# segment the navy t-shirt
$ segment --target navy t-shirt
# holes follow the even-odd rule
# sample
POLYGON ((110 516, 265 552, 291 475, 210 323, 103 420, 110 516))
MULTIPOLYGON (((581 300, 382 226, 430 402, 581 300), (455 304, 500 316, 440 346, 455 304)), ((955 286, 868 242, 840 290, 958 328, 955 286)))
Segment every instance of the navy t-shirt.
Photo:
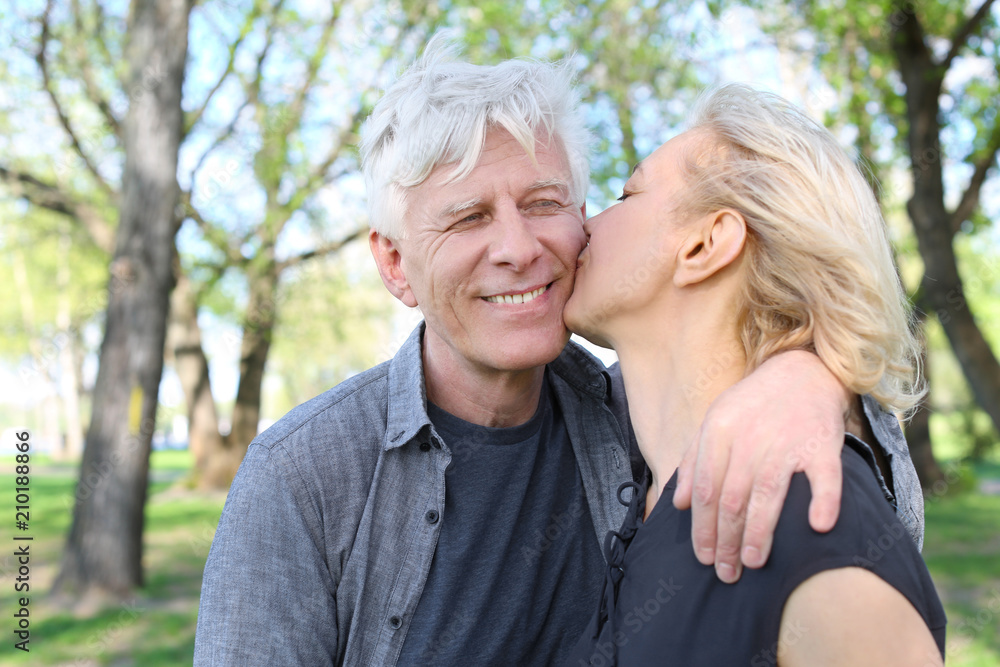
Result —
POLYGON ((603 577, 604 563, 584 491, 582 480, 559 406, 545 383, 537 413, 526 423, 512 428, 490 428, 471 424, 429 404, 427 414, 453 454, 446 476, 445 505, 439 539, 427 581, 407 633, 397 665, 423 665, 516 665, 523 666, 559 664, 568 654, 586 626, 603 577))
MULTIPOLYGON (((649 479, 634 492, 621 531, 609 533, 604 545, 609 565, 597 614, 565 665, 575 667, 670 665, 745 665, 759 667, 775 665, 780 623, 785 602, 797 586, 818 572, 850 566, 868 569, 902 593, 922 616, 944 656, 945 614, 923 560, 877 483, 873 457, 867 447, 849 435, 842 456, 844 482, 840 515, 834 530, 824 534, 813 531, 807 522, 811 492, 805 474, 794 475, 775 533, 771 555, 763 569, 745 569, 738 583, 731 585, 718 581, 713 568, 698 563, 691 544, 691 512, 677 510, 669 501, 676 484, 676 472, 647 519, 642 522, 649 479)), ((624 484, 618 497, 628 494, 624 484)))

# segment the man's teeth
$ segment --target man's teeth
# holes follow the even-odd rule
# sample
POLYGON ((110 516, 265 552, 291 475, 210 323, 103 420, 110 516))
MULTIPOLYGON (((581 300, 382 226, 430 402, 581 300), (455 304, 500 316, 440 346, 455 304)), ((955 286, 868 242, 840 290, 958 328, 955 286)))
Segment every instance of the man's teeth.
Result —
POLYGON ((505 295, 499 295, 484 297, 487 301, 493 303, 522 304, 530 301, 539 296, 547 290, 547 285, 535 290, 521 294, 505 295))

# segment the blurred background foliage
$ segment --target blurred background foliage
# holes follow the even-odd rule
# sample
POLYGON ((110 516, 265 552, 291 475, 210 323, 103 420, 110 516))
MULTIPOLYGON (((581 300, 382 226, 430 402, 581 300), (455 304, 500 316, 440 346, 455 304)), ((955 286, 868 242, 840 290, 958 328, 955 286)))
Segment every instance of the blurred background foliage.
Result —
MULTIPOLYGON (((183 92, 184 131, 178 154, 177 267, 153 448, 173 451, 156 486, 221 498, 252 436, 288 410, 351 375, 391 357, 418 318, 385 293, 366 250, 364 197, 356 150, 358 128, 382 90, 437 30, 447 29, 473 62, 492 63, 514 56, 564 60, 574 70, 595 141, 588 209, 593 215, 614 201, 634 164, 682 128, 686 110, 705 86, 738 79, 781 93, 830 127, 870 175, 890 227, 904 284, 912 295, 927 344, 928 403, 907 430, 931 503, 929 516, 951 516, 949 502, 971 503, 976 518, 995 514, 1000 451, 996 417, 1000 408, 1000 188, 996 158, 1000 142, 1000 28, 993 0, 879 0, 677 0, 501 1, 341 0, 325 4, 288 0, 202 0, 189 4, 189 40, 183 92), (920 145, 911 141, 914 119, 931 117, 939 125, 920 145), (983 504, 949 499, 958 489, 982 493, 983 504), (938 86, 918 97, 914 76, 938 86)), ((50 452, 52 471, 75 475, 91 415, 125 169, 122 127, 131 104, 161 85, 162 72, 134 70, 129 49, 129 13, 145 0, 26 0, 0 7, 0 224, 0 395, 0 426, 31 428, 35 445, 50 452)), ((988 633, 974 633, 965 665, 998 653, 995 614, 988 633)), ((189 553, 203 560, 219 505, 208 503, 189 553)), ((1000 571, 983 569, 976 596, 1000 591, 1000 571)), ((964 534, 952 542, 928 539, 946 561, 964 534)), ((61 519, 50 527, 54 546, 67 527, 61 519)), ((989 607, 962 598, 969 614, 989 607)))

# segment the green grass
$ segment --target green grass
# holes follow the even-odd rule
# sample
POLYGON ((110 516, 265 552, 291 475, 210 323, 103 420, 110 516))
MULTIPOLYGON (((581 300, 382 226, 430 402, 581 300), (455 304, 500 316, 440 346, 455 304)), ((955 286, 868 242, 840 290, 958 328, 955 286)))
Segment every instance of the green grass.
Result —
MULTIPOLYGON (((154 452, 151 483, 145 539, 146 586, 128 604, 107 606, 85 613, 69 613, 46 595, 58 567, 70 518, 70 504, 75 482, 76 466, 33 457, 31 516, 32 553, 31 572, 31 652, 27 655, 13 649, 9 637, 0 649, 0 665, 149 667, 191 665, 202 570, 224 501, 224 494, 201 494, 178 488, 175 483, 191 465, 187 452, 154 452)), ((924 554, 949 616, 947 664, 951 667, 996 667, 1000 660, 1000 495, 961 493, 927 500, 927 527, 924 554)), ((10 615, 16 607, 11 558, 0 554, 0 609, 8 621, 4 635, 9 635, 10 615)), ((13 459, 0 459, 0 493, 12 497, 13 459)), ((1000 476, 1000 467, 994 462, 974 467, 977 477, 1000 476)))
MULTIPOLYGON (((188 452, 153 452, 151 468, 152 481, 146 512, 144 564, 147 585, 125 604, 105 605, 94 610, 72 613, 47 595, 59 565, 71 516, 71 502, 78 466, 33 456, 31 487, 31 541, 30 654, 18 652, 6 638, 0 650, 0 665, 70 665, 77 667, 103 665, 149 667, 191 664, 202 570, 224 502, 224 494, 203 494, 176 488, 174 483, 191 466, 188 452)), ((10 561, 0 556, 3 583, 0 589, 0 606, 6 619, 18 607, 10 561)), ((13 458, 5 457, 0 463, 0 493, 9 498, 13 492, 13 458)), ((12 626, 9 621, 4 627, 5 638, 12 626)))
MULTIPOLYGON (((925 508, 927 525, 923 555, 945 605, 948 618, 947 664, 951 667, 994 667, 1000 664, 1000 537, 1000 496, 966 493, 951 497, 945 497, 928 500, 925 508)), ((976 473, 981 477, 985 471, 977 467, 976 473)))

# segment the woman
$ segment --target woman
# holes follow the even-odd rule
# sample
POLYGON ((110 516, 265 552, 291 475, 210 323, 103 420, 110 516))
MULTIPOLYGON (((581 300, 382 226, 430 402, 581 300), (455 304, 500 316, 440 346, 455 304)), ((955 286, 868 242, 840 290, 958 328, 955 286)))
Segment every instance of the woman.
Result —
POLYGON ((635 485, 623 527, 604 542, 609 570, 600 609, 569 665, 942 665, 945 615, 918 551, 899 523, 870 449, 851 435, 844 436, 844 506, 835 529, 823 535, 808 528, 809 484, 802 474, 793 478, 766 567, 745 571, 739 583, 727 586, 695 558, 690 544, 690 513, 677 511, 670 503, 676 468, 712 400, 774 353, 793 348, 813 349, 850 390, 871 394, 890 410, 911 408, 923 393, 915 383, 917 352, 883 220, 868 184, 829 132, 779 98, 741 85, 727 85, 701 100, 691 129, 662 146, 632 172, 619 203, 586 223, 589 243, 579 260, 575 287, 564 316, 570 329, 618 352, 628 397, 630 416, 649 471, 645 485, 635 485))

